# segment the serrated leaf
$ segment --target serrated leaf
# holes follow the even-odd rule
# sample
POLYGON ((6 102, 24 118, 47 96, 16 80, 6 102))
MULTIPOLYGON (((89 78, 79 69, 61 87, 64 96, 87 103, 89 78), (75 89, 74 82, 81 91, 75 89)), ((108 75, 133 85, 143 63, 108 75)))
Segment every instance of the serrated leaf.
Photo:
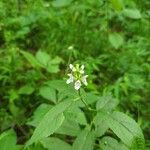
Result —
POLYGON ((94 136, 93 132, 89 131, 85 129, 85 130, 82 131, 77 137, 73 144, 73 150, 93 150, 94 144, 94 136))
POLYGON ((35 110, 33 115, 27 123, 29 125, 31 125, 35 127, 38 125, 44 116, 52 107, 52 105, 44 104, 42 104, 35 110))
POLYGON ((124 41, 122 36, 118 33, 112 33, 110 34, 109 35, 109 41, 114 48, 117 49, 121 47, 124 41))
POLYGON ((71 150, 71 145, 70 145, 67 143, 57 138, 51 137, 47 138, 45 138, 40 141, 40 142, 43 146, 45 148, 48 150, 60 150, 61 147, 61 150, 71 150))
POLYGON ((119 147, 119 150, 129 150, 126 146, 121 143, 120 143, 115 139, 111 137, 107 136, 103 138, 100 140, 100 148, 103 150, 118 150, 119 147))
POLYGON ((58 104, 48 111, 38 125, 35 130, 32 136, 28 142, 27 142, 26 146, 28 146, 35 142, 36 142, 45 137, 47 137, 54 133, 62 124, 64 120, 64 117, 63 112, 71 105, 72 101, 66 101, 62 102, 58 104))
POLYGON ((135 9, 124 9, 123 14, 127 17, 133 19, 140 19, 141 18, 141 14, 139 10, 135 9))
POLYGON ((82 111, 81 110, 77 105, 72 105, 65 113, 66 118, 71 118, 69 119, 73 120, 79 124, 83 125, 87 125, 87 122, 84 112, 82 111))
POLYGON ((102 113, 98 113, 94 119, 95 129, 95 131, 94 132, 96 137, 100 137, 105 134, 105 133, 109 128, 109 126, 106 120, 105 114, 104 116, 102 113))
POLYGON ((113 98, 111 95, 106 95, 108 96, 104 96, 100 98, 99 99, 96 105, 96 109, 99 110, 101 109, 109 111, 113 110, 118 104, 120 102, 118 100, 113 98))
POLYGON ((40 64, 42 64, 45 68, 47 66, 49 61, 50 61, 50 57, 47 53, 42 51, 38 51, 36 54, 36 58, 40 64))
POLYGON ((105 117, 105 122, 106 120, 107 124, 112 131, 118 136, 127 147, 133 149, 131 148, 137 146, 139 150, 140 149, 144 149, 144 138, 141 130, 137 123, 131 118, 124 114, 120 112, 115 112, 111 113, 104 111, 100 111, 102 112, 98 112, 104 117, 105 117))
POLYGON ((80 127, 78 123, 70 119, 68 119, 66 118, 64 122, 63 122, 61 126, 56 132, 56 133, 61 134, 72 136, 77 136, 81 131, 80 127))
POLYGON ((56 103, 56 93, 55 89, 49 86, 43 86, 42 88, 41 86, 39 93, 42 97, 55 103, 56 103))

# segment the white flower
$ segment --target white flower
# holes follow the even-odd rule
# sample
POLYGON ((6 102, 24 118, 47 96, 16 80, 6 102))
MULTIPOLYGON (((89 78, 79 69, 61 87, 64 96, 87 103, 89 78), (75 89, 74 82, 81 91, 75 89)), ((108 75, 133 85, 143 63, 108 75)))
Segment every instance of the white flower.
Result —
POLYGON ((69 83, 73 82, 74 77, 73 76, 72 74, 68 74, 69 78, 66 82, 67 84, 71 84, 69 83))
POLYGON ((84 65, 81 65, 81 68, 79 64, 76 64, 74 67, 71 63, 69 66, 69 67, 71 71, 71 72, 72 73, 68 74, 69 78, 66 82, 68 84, 72 83, 73 81, 74 85, 74 88, 77 90, 79 90, 82 85, 82 82, 86 87, 88 85, 87 80, 88 75, 85 75, 84 72, 84 67, 85 69, 84 65))
POLYGON ((76 70, 76 69, 71 63, 69 66, 72 71, 75 72, 76 70))
POLYGON ((71 63, 69 66, 71 70, 74 68, 74 67, 71 63))
POLYGON ((82 64, 81 69, 84 70, 84 65, 83 66, 82 64))
POLYGON ((87 80, 88 75, 86 75, 82 77, 82 80, 83 84, 87 86, 88 84, 86 78, 87 80))
POLYGON ((74 88, 77 90, 79 90, 81 86, 81 84, 80 80, 77 80, 75 83, 74 88))
POLYGON ((82 65, 80 71, 81 74, 84 74, 84 65, 82 65))

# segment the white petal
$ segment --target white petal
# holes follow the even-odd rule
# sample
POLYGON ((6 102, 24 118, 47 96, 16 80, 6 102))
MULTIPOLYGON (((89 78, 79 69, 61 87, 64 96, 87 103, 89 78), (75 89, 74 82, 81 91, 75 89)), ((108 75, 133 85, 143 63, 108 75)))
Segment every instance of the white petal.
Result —
POLYGON ((74 75, 71 74, 66 74, 70 77, 74 75))
POLYGON ((79 90, 81 86, 81 83, 78 79, 75 83, 74 88, 77 90, 79 90))
POLYGON ((76 68, 74 66, 72 70, 74 73, 76 70, 76 68))
POLYGON ((74 67, 71 63, 69 66, 71 70, 74 68, 74 67))
POLYGON ((84 70, 80 70, 80 73, 83 74, 84 74, 84 70))
POLYGON ((83 71, 85 66, 83 65, 82 65, 81 68, 83 71))
POLYGON ((72 83, 71 82, 69 78, 66 82, 68 84, 72 83))
POLYGON ((68 74, 69 78, 70 77, 66 82, 67 84, 71 84, 69 83, 73 82, 74 78, 72 74, 68 74))
POLYGON ((82 80, 83 84, 87 86, 88 84, 86 78, 89 76, 87 75, 86 75, 82 77, 82 80))

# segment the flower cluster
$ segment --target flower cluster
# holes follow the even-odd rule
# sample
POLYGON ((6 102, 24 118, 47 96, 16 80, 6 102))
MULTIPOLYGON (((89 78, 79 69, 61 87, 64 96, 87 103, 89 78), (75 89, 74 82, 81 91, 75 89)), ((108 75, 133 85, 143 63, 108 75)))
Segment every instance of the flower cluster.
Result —
POLYGON ((81 65, 81 66, 78 64, 77 63, 74 67, 71 63, 69 66, 69 67, 71 71, 71 72, 72 73, 68 74, 69 78, 66 82, 67 84, 74 83, 74 88, 77 90, 79 90, 82 84, 83 83, 86 87, 88 83, 87 84, 87 79, 88 75, 85 75, 84 72, 84 65, 81 65))

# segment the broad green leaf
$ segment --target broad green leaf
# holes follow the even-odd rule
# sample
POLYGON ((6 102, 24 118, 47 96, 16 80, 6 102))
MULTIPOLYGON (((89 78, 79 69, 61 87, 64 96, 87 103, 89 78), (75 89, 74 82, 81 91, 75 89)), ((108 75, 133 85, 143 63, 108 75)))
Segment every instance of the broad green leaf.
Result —
POLYGON ((29 95, 33 93, 34 89, 31 85, 26 85, 22 87, 19 89, 19 94, 29 95))
POLYGON ((3 132, 0 136, 0 150, 19 150, 19 148, 16 144, 17 141, 15 132, 13 130, 9 130, 5 132, 3 132))
POLYGON ((112 131, 118 136, 127 147, 132 149, 133 147, 137 147, 139 149, 144 149, 144 138, 141 130, 137 123, 131 118, 124 114, 120 112, 115 112, 111 113, 104 111, 102 111, 97 114, 98 115, 102 114, 100 115, 104 117, 105 117, 105 122, 106 120, 107 124, 112 131))
POLYGON ((106 95, 108 96, 104 96, 100 98, 99 99, 96 105, 96 109, 99 110, 101 109, 109 111, 113 110, 118 104, 119 103, 117 99, 115 99, 110 95, 106 95))
POLYGON ((123 44, 124 41, 122 36, 118 33, 113 33, 109 34, 109 41, 114 48, 116 49, 120 48, 123 44))
POLYGON ((57 90, 58 92, 58 100, 60 101, 65 98, 68 97, 73 98, 77 98, 78 96, 79 98, 78 93, 74 88, 73 86, 69 85, 66 84, 66 81, 58 80, 51 80, 53 81, 49 81, 45 83, 47 85, 57 90))
POLYGON ((56 132, 56 133, 61 134, 72 136, 77 136, 81 131, 80 127, 78 123, 70 119, 68 119, 66 118, 64 122, 62 124, 60 128, 59 127, 57 131, 56 132))
MULTIPOLYGON (((131 118, 125 114, 121 112, 114 112, 112 116, 112 117, 114 120, 119 122, 124 128, 128 129, 128 131, 132 134, 133 138, 133 141, 131 147, 132 150, 137 149, 142 149, 140 150, 144 149, 145 142, 144 141, 144 137, 141 129, 137 123, 131 118)), ((115 127, 112 126, 112 130, 114 129, 115 132, 116 130, 116 134, 119 138, 119 136, 121 137, 120 131, 117 131, 115 127)), ((122 136, 122 141, 126 144, 125 142, 127 140, 122 136), (123 140, 124 138, 124 142, 123 140)), ((115 126, 114 123, 113 125, 115 126)), ((128 138, 127 136, 126 138, 128 138)))
POLYGON ((63 61, 62 60, 60 57, 56 56, 56 57, 50 60, 50 64, 57 65, 55 64, 59 64, 63 61))
POLYGON ((96 137, 100 137, 105 134, 105 132, 109 129, 109 125, 107 123, 105 115, 101 114, 103 113, 98 113, 94 119, 95 129, 95 131, 94 132, 96 137))
POLYGON ((55 7, 64 7, 69 5, 72 1, 73 0, 57 0, 53 1, 52 5, 55 7))
POLYGON ((66 118, 69 118, 82 125, 87 125, 87 122, 84 112, 82 111, 81 110, 77 105, 72 105, 65 113, 66 118))
POLYGON ((112 5, 115 10, 120 11, 123 9, 123 5, 122 0, 110 0, 112 5))
POLYGON ((59 72, 60 68, 59 70, 59 65, 62 61, 62 59, 61 58, 56 56, 55 58, 51 59, 48 63, 48 64, 47 68, 46 68, 48 72, 52 73, 56 73, 59 72))
POLYGON ((39 92, 42 97, 55 103, 56 103, 56 90, 53 88, 49 86, 44 86, 42 87, 41 87, 39 92))
POLYGON ((72 103, 71 99, 70 101, 65 101, 58 104, 48 111, 38 125, 35 130, 32 136, 28 142, 27 142, 26 146, 28 146, 35 142, 36 142, 45 137, 47 137, 54 133, 62 124, 64 120, 64 116, 63 113, 72 103))
MULTIPOLYGON (((44 84, 46 84, 52 87, 60 92, 65 90, 65 89, 69 90, 70 87, 67 85, 65 81, 59 80, 51 80, 53 81, 49 81, 44 84)), ((73 90, 72 89, 72 91, 73 91, 73 90)))
POLYGON ((48 137, 50 138, 45 138, 40 141, 40 142, 43 146, 45 148, 48 150, 61 150, 59 149, 64 150, 71 150, 71 145, 70 145, 67 143, 63 141, 58 138, 52 137, 48 137))
POLYGON ((29 146, 27 149, 24 150, 45 150, 41 144, 39 143, 29 146))
POLYGON ((40 64, 41 64, 45 67, 47 67, 49 60, 50 62, 50 57, 47 53, 42 51, 38 51, 36 54, 36 58, 40 64))
POLYGON ((30 53, 25 51, 21 51, 21 53, 27 60, 31 65, 31 66, 36 67, 36 68, 41 66, 34 56, 30 53))
POLYGON ((131 18, 132 19, 140 19, 142 17, 140 11, 136 9, 124 9, 123 14, 127 17, 131 18))
POLYGON ((77 137, 73 144, 73 150, 93 150, 94 146, 94 136, 93 132, 89 131, 85 129, 85 130, 82 131, 77 137))
POLYGON ((36 127, 40 122, 44 116, 52 107, 52 105, 45 104, 41 104, 34 112, 33 116, 31 117, 27 123, 29 125, 36 127))
POLYGON ((129 150, 126 146, 121 143, 120 143, 115 139, 111 137, 107 136, 103 138, 100 140, 100 146, 101 150, 118 150, 119 147, 119 150, 129 150))
POLYGON ((57 64, 51 64, 49 61, 47 68, 46 68, 49 73, 58 73, 60 69, 59 70, 59 65, 57 64))

